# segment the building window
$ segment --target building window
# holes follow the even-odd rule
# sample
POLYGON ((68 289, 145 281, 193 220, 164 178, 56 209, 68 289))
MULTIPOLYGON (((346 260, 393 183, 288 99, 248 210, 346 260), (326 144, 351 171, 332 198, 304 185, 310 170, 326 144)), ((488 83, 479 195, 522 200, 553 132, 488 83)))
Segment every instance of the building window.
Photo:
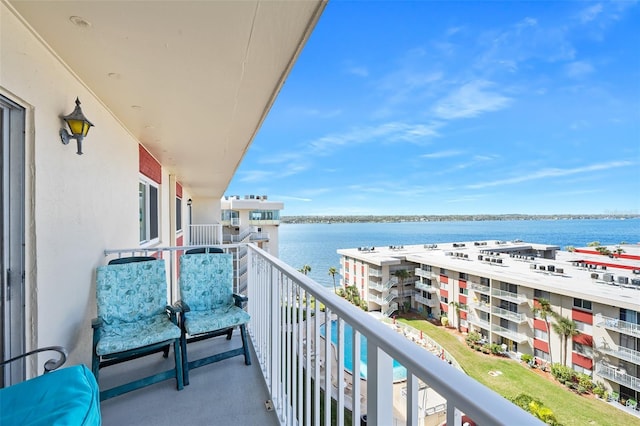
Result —
POLYGON ((536 348, 535 350, 534 348, 534 355, 535 357, 543 360, 549 362, 550 360, 549 354, 546 352, 536 348))
POLYGON ((142 178, 139 183, 139 210, 140 232, 140 243, 152 243, 159 241, 159 189, 156 183, 142 178))
POLYGON ((462 271, 459 275, 459 279, 464 280, 468 280, 468 274, 466 273, 462 273, 462 271))
POLYGON ((574 371, 585 374, 590 377, 592 377, 592 370, 590 370, 576 364, 573 364, 572 367, 574 371))
POLYGON ((448 304, 448 298, 444 296, 440 296, 440 301, 445 304, 448 304))
POLYGON ((447 270, 443 268, 440 268, 440 273, 441 275, 445 275, 447 274, 447 270))
POLYGON ((448 290, 448 284, 446 283, 440 283, 440 288, 444 290, 448 290))
POLYGON ((468 289, 466 288, 459 287, 459 293, 464 295, 468 295, 468 289))
POLYGON ((176 231, 181 231, 182 229, 182 201, 180 197, 176 197, 176 231))
POLYGON ((534 329, 534 334, 535 338, 542 340, 546 342, 548 338, 548 333, 545 331, 537 329, 534 329))
POLYGON ((544 299, 548 301, 550 301, 550 293, 547 291, 536 289, 534 289, 534 298, 537 299, 544 299))
POLYGON ((490 281, 489 278, 481 277, 480 278, 480 284, 484 286, 488 286, 490 285, 490 281))
POLYGON ((427 272, 431 272, 432 270, 432 266, 430 265, 424 265, 420 268, 423 270, 427 272))
POLYGON ((573 321, 576 323, 576 328, 582 333, 588 335, 592 335, 593 333, 592 329, 593 329, 592 325, 576 320, 573 321))
POLYGON ((592 305, 591 301, 586 300, 577 298, 574 298, 573 302, 573 306, 580 309, 587 310, 591 311, 592 307, 592 305))
POLYGON ((577 353, 586 357, 592 358, 593 356, 593 350, 592 346, 585 345, 574 341, 573 344, 573 351, 577 353))

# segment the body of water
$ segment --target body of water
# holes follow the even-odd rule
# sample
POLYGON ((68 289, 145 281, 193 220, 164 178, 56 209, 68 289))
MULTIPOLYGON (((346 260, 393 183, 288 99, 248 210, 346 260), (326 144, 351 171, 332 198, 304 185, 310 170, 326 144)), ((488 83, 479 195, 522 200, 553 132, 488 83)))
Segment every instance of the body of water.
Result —
MULTIPOLYGON (((333 287, 333 280, 328 271, 331 266, 340 271, 340 256, 336 253, 338 249, 371 246, 407 245, 484 240, 504 240, 508 241, 519 239, 525 242, 557 245, 563 249, 567 246, 582 247, 593 241, 598 241, 603 245, 614 245, 623 242, 635 244, 640 242, 640 219, 615 220, 611 219, 591 219, 577 220, 526 220, 426 222, 311 224, 282 224, 279 228, 279 258, 297 269, 301 268, 306 264, 311 267, 310 278, 327 287, 333 287)), ((336 285, 339 285, 340 275, 336 274, 336 285)))

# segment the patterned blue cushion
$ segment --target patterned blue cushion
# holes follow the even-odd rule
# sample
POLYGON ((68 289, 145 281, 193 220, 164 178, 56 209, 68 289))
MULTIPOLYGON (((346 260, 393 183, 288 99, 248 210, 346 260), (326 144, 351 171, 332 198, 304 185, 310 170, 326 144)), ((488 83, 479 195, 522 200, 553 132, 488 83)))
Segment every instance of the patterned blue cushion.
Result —
POLYGON ((217 307, 226 306, 234 304, 232 293, 233 281, 233 266, 231 254, 195 254, 180 256, 180 284, 181 300, 185 302, 192 311, 207 311, 217 307))
POLYGON ((250 318, 249 314, 237 306, 232 305, 225 307, 221 307, 215 308, 209 311, 194 311, 185 313, 185 328, 188 334, 192 336, 209 331, 214 331, 244 324, 249 322, 250 318))
POLYGON ((152 317, 164 312, 167 304, 167 284, 164 260, 102 266, 97 268, 96 282, 97 312, 99 318, 107 325, 125 322, 135 322, 141 319, 152 317))
POLYGON ((149 318, 141 319, 134 323, 126 322, 114 322, 110 324, 104 324, 101 331, 100 339, 96 348, 96 353, 101 356, 125 351, 173 339, 180 338, 181 333, 180 328, 171 322, 167 314, 163 313, 149 318))

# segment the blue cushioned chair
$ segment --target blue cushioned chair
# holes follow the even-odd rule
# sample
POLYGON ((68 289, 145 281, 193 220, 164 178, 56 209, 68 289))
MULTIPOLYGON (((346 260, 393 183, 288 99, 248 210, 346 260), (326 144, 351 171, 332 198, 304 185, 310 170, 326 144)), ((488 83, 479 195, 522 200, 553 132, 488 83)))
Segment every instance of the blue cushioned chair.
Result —
POLYGON ((5 364, 39 352, 48 351, 57 351, 62 355, 59 360, 48 360, 44 365, 45 374, 2 389, 0 389, 0 425, 6 426, 21 425, 43 426, 60 425, 99 426, 101 422, 98 385, 91 371, 83 365, 79 365, 55 370, 66 361, 66 351, 60 347, 48 347, 35 350, 9 360, 0 362, 0 369, 5 364))
POLYGON ((167 304, 167 284, 164 260, 147 259, 143 261, 131 260, 127 262, 118 262, 97 268, 96 278, 97 312, 98 317, 92 322, 93 332, 92 370, 99 383, 99 369, 105 367, 165 350, 168 345, 173 344, 175 365, 173 369, 105 390, 100 393, 101 401, 167 379, 176 378, 178 391, 183 388, 182 362, 180 348, 181 331, 177 324, 177 314, 174 308, 167 304))
POLYGON ((239 355, 244 355, 246 366, 251 364, 246 331, 246 325, 250 319, 249 314, 243 310, 243 303, 247 301, 246 297, 233 293, 233 266, 231 254, 186 254, 180 257, 180 276, 179 280, 181 300, 177 303, 180 313, 180 322, 182 333, 181 343, 182 347, 184 380, 185 385, 189 385, 189 370, 208 364, 239 355), (241 347, 196 360, 189 361, 187 354, 187 343, 206 339, 228 333, 227 330, 237 326, 241 329, 242 347, 241 347))

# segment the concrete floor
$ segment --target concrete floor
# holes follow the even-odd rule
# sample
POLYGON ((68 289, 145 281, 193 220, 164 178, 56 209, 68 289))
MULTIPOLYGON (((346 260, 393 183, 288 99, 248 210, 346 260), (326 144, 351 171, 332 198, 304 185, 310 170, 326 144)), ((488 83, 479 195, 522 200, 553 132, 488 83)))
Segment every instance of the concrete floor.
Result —
MULTIPOLYGON (((156 426, 195 425, 279 425, 278 419, 274 413, 266 410, 265 401, 269 399, 267 388, 252 349, 252 366, 246 366, 242 355, 195 369, 190 371, 190 385, 177 392, 175 379, 162 382, 101 402, 103 425, 152 425, 156 426)), ((160 372, 171 368, 173 356, 172 351, 166 361, 160 353, 103 369, 100 374, 100 387, 110 387, 138 377, 150 371, 160 372)), ((239 331, 235 331, 231 341, 227 341, 224 337, 220 337, 190 344, 188 348, 190 359, 199 358, 201 353, 215 353, 224 349, 241 346, 239 331)))

